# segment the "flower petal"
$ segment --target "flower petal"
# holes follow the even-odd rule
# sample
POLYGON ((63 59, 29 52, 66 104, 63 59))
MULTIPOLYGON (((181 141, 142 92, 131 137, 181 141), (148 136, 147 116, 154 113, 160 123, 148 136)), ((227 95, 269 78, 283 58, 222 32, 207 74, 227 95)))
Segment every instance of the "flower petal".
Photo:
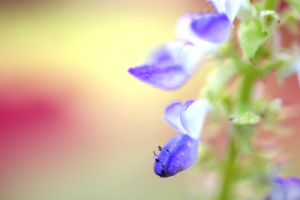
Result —
POLYGON ((198 139, 200 135, 205 119, 207 112, 211 109, 211 105, 210 104, 207 100, 203 99, 201 100, 199 100, 190 105, 186 110, 181 113, 181 119, 182 125, 187 131, 190 136, 195 139, 198 139))
POLYGON ((241 1, 246 1, 244 0, 226 0, 225 6, 226 8, 226 14, 230 21, 232 23, 238 12, 241 4, 243 2, 241 1))
POLYGON ((160 88, 166 90, 172 90, 176 89, 182 85, 183 85, 186 80, 187 80, 189 76, 181 65, 177 65, 173 63, 164 61, 160 62, 153 63, 147 64, 146 64, 131 68, 127 71, 130 73, 135 77, 142 81, 155 87, 160 88))
POLYGON ((194 13, 189 13, 182 15, 179 19, 177 23, 177 32, 180 37, 188 40, 192 42, 194 46, 187 46, 181 56, 183 61, 185 64, 185 69, 190 73, 192 73, 196 68, 205 55, 211 52, 217 51, 218 47, 215 43, 208 42, 199 38, 196 33, 192 30, 191 25, 193 21, 198 15, 194 13))
POLYGON ((192 138, 189 135, 181 133, 178 133, 171 138, 161 150, 160 154, 155 156, 154 171, 157 175, 164 178, 175 175, 179 172, 184 170, 188 168, 196 161, 198 154, 198 147, 199 141, 192 138))
POLYGON ((184 39, 176 39, 168 43, 168 47, 173 50, 169 50, 172 51, 175 62, 178 63, 183 66, 187 74, 192 74, 196 68, 199 64, 204 55, 206 54, 213 49, 216 48, 216 45, 212 43, 206 42, 202 40, 199 40, 197 44, 196 44, 184 39))
POLYGON ((182 125, 180 117, 182 111, 186 110, 188 106, 192 104, 195 101, 193 100, 189 100, 183 104, 179 101, 175 101, 171 103, 167 106, 165 110, 165 114, 163 115, 163 119, 179 132, 183 133, 187 133, 187 131, 182 125))
POLYGON ((198 14, 194 13, 187 13, 183 15, 179 18, 179 19, 176 26, 176 31, 179 36, 179 37, 192 41, 193 43, 197 43, 199 42, 199 38, 191 28, 191 24, 196 17, 197 19, 198 14))
POLYGON ((202 39, 209 42, 216 43, 221 43, 223 42, 229 37, 230 31, 232 27, 231 23, 226 15, 227 14, 221 13, 223 14, 203 14, 199 15, 192 21, 191 26, 192 30, 202 39))

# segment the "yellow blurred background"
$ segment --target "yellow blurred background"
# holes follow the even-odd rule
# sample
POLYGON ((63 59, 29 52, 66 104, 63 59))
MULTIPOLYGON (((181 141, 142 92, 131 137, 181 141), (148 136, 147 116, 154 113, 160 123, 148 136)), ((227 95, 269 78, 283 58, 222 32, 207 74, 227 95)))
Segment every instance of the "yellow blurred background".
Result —
MULTIPOLYGON (((166 104, 176 99, 184 101, 191 98, 196 98, 203 81, 203 75, 200 71, 181 88, 175 91, 162 91, 140 82, 127 73, 128 68, 145 61, 149 52, 158 45, 175 37, 175 23, 180 15, 189 11, 207 11, 212 9, 206 1, 188 0, 154 0, 140 1, 136 0, 44 1, 18 1, 1 1, 0 14, 0 112, 0 200, 65 200, 172 199, 188 199, 189 172, 166 179, 161 179, 153 173, 153 150, 162 145, 176 132, 161 119, 166 104)), ((296 142, 290 142, 288 153, 298 151, 296 142)), ((299 157, 291 172, 299 174, 299 157)), ((290 79, 293 85, 297 84, 295 76, 290 79)), ((300 100, 298 95, 295 100, 300 100)))

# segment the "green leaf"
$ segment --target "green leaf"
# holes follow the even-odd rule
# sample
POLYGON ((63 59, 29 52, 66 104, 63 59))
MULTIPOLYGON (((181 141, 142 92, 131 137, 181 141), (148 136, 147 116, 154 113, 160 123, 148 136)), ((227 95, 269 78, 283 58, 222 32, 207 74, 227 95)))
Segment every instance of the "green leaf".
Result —
POLYGON ((252 59, 253 59, 257 50, 259 46, 263 44, 263 43, 266 39, 268 35, 268 32, 264 31, 262 25, 262 24, 259 18, 255 18, 252 20, 244 21, 241 25, 238 32, 238 36, 241 46, 243 50, 244 56, 251 60, 252 59))
POLYGON ((262 116, 258 115, 254 115, 251 111, 246 112, 243 116, 239 117, 234 117, 230 118, 230 121, 234 123, 235 124, 241 125, 254 124, 259 123, 261 120, 262 116))

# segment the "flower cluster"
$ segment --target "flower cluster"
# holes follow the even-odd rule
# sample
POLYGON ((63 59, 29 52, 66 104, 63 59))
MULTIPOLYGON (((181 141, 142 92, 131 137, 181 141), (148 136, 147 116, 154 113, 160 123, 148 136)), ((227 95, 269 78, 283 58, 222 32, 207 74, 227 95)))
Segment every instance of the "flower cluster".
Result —
POLYGON ((211 0, 212 5, 214 6, 217 12, 216 14, 208 13, 201 14, 191 13, 183 15, 179 20, 178 27, 179 38, 170 41, 156 50, 150 58, 148 62, 129 69, 128 71, 135 77, 140 80, 155 87, 167 90, 177 89, 185 83, 199 63, 203 56, 207 53, 214 50, 217 44, 224 42, 229 37, 230 31, 233 26, 232 23, 237 13, 242 0, 211 0))
MULTIPOLYGON (((166 107, 163 119, 178 132, 163 147, 159 146, 159 153, 154 153, 154 173, 164 178, 176 175, 178 172, 188 169, 196 160, 199 152, 200 136, 207 113, 211 111, 212 117, 217 122, 217 126, 222 127, 221 132, 228 134, 224 145, 227 149, 227 156, 224 150, 221 156, 213 151, 214 145, 205 145, 206 162, 201 162, 201 167, 209 164, 209 170, 218 176, 219 183, 219 192, 203 199, 218 199, 222 200, 233 199, 260 199, 265 196, 265 200, 300 200, 300 180, 296 178, 284 179, 279 176, 280 170, 262 150, 253 151, 253 140, 260 127, 269 128, 273 134, 281 130, 278 123, 282 108, 280 99, 270 100, 266 98, 254 98, 257 80, 261 79, 274 72, 278 73, 279 79, 283 79, 292 73, 300 75, 299 52, 296 57, 290 56, 278 46, 278 34, 275 30, 280 21, 279 16, 275 11, 277 0, 256 1, 257 5, 252 5, 249 0, 209 0, 217 13, 188 13, 179 18, 177 29, 179 37, 168 42, 156 49, 147 62, 128 69, 128 72, 139 80, 157 88, 165 90, 173 90, 182 86, 192 75, 206 54, 212 53, 221 60, 211 71, 205 87, 202 91, 200 99, 196 100, 189 100, 183 103, 176 101, 171 103, 166 107), (266 196, 266 190, 258 191, 254 189, 254 193, 237 198, 238 194, 235 190, 240 182, 254 183, 256 188, 270 188, 266 196), (237 38, 230 37, 230 33, 233 27, 233 23, 236 16, 240 18, 237 30, 237 38), (270 176, 275 177, 272 181, 261 181, 270 176), (240 88, 239 92, 231 91, 231 86, 233 90, 240 88), (248 153, 254 153, 250 156, 243 156, 248 153), (278 172, 274 176, 274 170, 278 172), (226 42, 229 38, 231 42, 226 42)), ((289 0, 290 5, 300 5, 294 0, 289 0)), ((300 13, 300 8, 294 9, 300 13)), ((263 91, 259 94, 263 97, 263 91)))

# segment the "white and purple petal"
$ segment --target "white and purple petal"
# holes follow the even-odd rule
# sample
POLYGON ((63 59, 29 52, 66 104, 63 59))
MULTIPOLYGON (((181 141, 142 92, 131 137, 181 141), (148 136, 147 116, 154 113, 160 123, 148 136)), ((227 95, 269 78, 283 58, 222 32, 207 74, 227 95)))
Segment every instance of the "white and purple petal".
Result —
POLYGON ((153 63, 145 64, 131 68, 129 68, 128 72, 138 79, 142 81, 155 87, 160 88, 166 90, 173 90, 178 88, 184 84, 189 77, 189 74, 186 73, 183 67, 183 66, 166 61, 161 61, 163 62, 157 62, 153 63))
POLYGON ((180 115, 182 125, 187 131, 190 136, 195 139, 198 140, 206 117, 207 112, 211 109, 211 106, 209 102, 205 99, 201 99, 192 103, 192 104, 188 106, 186 110, 182 111, 181 116, 180 115))
POLYGON ((226 15, 226 0, 209 0, 214 7, 218 14, 219 13, 225 13, 226 15))
POLYGON ((194 13, 186 13, 179 17, 176 27, 176 31, 180 38, 184 38, 191 41, 196 44, 200 42, 201 40, 199 42, 199 38, 194 32, 191 28, 191 24, 193 20, 197 17, 198 14, 194 13))
POLYGON ((226 14, 229 19, 230 19, 231 23, 233 23, 233 21, 237 14, 239 10, 241 3, 244 0, 226 0, 226 5, 225 3, 226 10, 226 14))
POLYGON ((193 100, 189 100, 184 103, 182 103, 179 101, 175 101, 169 104, 165 109, 165 114, 163 115, 163 119, 170 125, 178 131, 178 132, 183 133, 187 133, 187 131, 182 125, 180 116, 183 111, 187 109, 189 105, 190 105, 195 101, 193 100))
POLYGON ((229 36, 232 25, 226 14, 222 13, 220 14, 201 14, 196 16, 191 23, 191 28, 197 36, 203 40, 213 43, 219 44, 220 43, 224 42, 229 36))

